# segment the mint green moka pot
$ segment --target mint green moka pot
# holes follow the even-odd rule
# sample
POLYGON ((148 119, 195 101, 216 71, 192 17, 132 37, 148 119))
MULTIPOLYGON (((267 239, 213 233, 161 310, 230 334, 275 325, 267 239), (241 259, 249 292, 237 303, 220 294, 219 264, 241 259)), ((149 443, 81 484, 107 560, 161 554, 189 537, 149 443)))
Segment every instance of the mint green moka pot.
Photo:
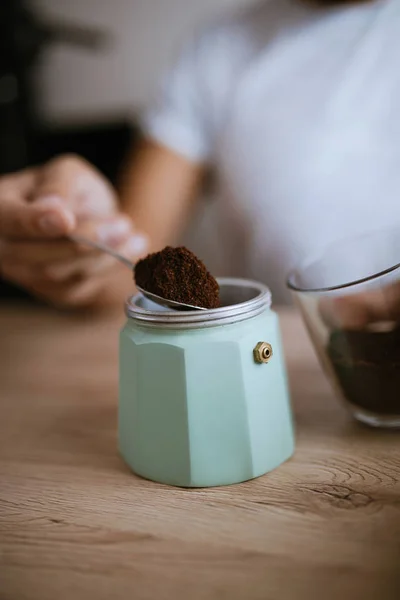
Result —
POLYGON ((122 456, 135 473, 150 480, 183 487, 203 487, 233 484, 260 476, 274 469, 289 458, 294 450, 294 436, 286 375, 277 315, 270 308, 271 298, 269 290, 260 283, 238 279, 219 279, 222 308, 207 311, 171 312, 150 302, 140 295, 131 298, 126 305, 128 320, 120 335, 119 447, 122 456))

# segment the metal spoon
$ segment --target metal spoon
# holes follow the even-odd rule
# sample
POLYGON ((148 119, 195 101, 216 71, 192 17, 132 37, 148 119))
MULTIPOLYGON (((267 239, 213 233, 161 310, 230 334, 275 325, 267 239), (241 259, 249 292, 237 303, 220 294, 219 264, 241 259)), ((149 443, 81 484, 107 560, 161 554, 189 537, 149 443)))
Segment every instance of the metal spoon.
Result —
MULTIPOLYGON (((131 261, 108 246, 98 242, 93 241, 90 239, 79 235, 71 234, 67 237, 73 242, 86 245, 107 253, 129 268, 134 273, 135 264, 131 262, 131 261)), ((198 310, 202 311, 207 310, 203 307, 196 306, 166 299, 160 296, 145 290, 136 284, 137 289, 146 297, 153 302, 165 307, 183 311, 198 310)))

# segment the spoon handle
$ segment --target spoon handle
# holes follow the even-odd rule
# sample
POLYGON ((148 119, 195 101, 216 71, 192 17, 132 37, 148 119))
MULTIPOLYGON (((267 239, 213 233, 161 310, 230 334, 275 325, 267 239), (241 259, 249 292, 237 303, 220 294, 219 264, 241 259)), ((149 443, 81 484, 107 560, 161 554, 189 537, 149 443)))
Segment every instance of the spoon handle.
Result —
POLYGON ((132 270, 135 265, 128 259, 112 249, 112 248, 99 242, 92 241, 92 240, 83 236, 78 235, 74 234, 71 234, 68 236, 71 241, 81 244, 87 245, 104 252, 112 256, 127 267, 132 270))

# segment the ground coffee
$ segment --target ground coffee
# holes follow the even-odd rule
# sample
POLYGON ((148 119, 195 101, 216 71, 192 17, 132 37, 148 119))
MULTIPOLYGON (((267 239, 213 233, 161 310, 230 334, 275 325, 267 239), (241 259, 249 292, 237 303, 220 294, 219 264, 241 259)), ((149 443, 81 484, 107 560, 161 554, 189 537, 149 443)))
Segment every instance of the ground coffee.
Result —
POLYGON ((334 331, 331 335, 328 347, 328 354, 341 388, 348 401, 355 405, 374 413, 384 415, 400 415, 400 326, 390 331, 381 332, 365 331, 343 330, 334 331))
POLYGON ((137 263, 134 274, 137 285, 145 290, 158 295, 166 299, 210 309, 220 307, 219 286, 216 280, 208 271, 203 262, 185 247, 174 248, 167 247, 161 251, 148 256, 137 263))

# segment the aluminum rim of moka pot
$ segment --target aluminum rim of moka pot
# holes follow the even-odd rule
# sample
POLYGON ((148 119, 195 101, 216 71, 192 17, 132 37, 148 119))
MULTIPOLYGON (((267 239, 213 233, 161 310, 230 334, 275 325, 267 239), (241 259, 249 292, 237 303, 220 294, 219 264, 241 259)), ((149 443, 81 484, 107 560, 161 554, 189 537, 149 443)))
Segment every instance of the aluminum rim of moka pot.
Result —
POLYGON ((152 310, 139 305, 144 299, 142 294, 138 294, 129 298, 126 303, 125 310, 127 317, 144 326, 165 329, 199 329, 235 323, 257 316, 271 307, 272 298, 269 288, 263 284, 255 281, 236 278, 217 278, 223 296, 224 288, 237 288, 238 295, 247 293, 250 297, 244 301, 214 309, 202 311, 168 311, 152 310))

